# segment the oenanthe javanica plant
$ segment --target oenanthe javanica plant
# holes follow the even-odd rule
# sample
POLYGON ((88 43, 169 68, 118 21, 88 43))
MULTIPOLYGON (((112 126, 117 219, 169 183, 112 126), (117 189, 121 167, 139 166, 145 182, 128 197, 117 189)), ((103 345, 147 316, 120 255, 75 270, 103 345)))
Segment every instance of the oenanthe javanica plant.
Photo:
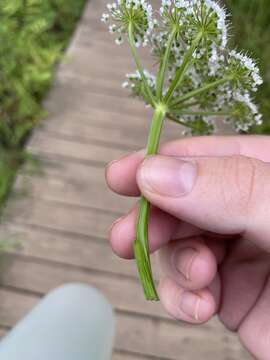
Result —
MULTIPOLYGON (((145 0, 119 0, 114 3, 107 5, 108 13, 102 14, 102 21, 109 24, 109 31, 116 35, 116 43, 121 44, 126 37, 137 67, 135 74, 128 74, 123 86, 131 89, 133 94, 143 99, 145 103, 153 108, 153 116, 147 148, 147 155, 152 155, 158 153, 161 131, 166 118, 184 126, 192 134, 212 134, 215 130, 215 119, 222 118, 233 125, 237 132, 246 132, 251 126, 262 122, 262 117, 252 99, 252 95, 262 83, 258 68, 252 59, 240 52, 228 48, 228 27, 226 11, 214 0, 162 0, 159 12, 154 12, 151 5, 145 0), (156 74, 152 74, 143 67, 138 51, 141 46, 148 46, 154 58, 154 63, 158 63, 156 74)), ((141 199, 137 227, 137 235, 134 245, 134 249, 139 273, 147 300, 158 300, 158 296, 153 279, 150 260, 148 238, 148 225, 150 210, 150 204, 143 196, 141 199)))

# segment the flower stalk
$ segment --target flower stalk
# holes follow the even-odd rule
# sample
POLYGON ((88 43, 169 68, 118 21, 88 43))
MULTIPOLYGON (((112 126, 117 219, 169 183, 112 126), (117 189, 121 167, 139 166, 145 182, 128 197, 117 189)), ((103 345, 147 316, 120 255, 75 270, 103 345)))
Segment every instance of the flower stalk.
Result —
POLYGON ((144 70, 142 65, 136 48, 133 30, 133 24, 134 23, 130 22, 128 28, 128 39, 131 51, 138 70, 144 85, 145 89, 146 92, 149 99, 150 104, 154 107, 155 101, 154 97, 149 87, 147 80, 145 76, 144 70))
POLYGON ((183 62, 179 69, 177 71, 174 79, 165 97, 166 104, 167 103, 168 103, 173 95, 175 90, 180 86, 189 67, 192 61, 193 54, 200 42, 202 37, 202 33, 199 33, 193 41, 189 49, 186 53, 184 57, 183 62))
POLYGON ((164 56, 163 61, 162 59, 161 64, 159 72, 157 78, 157 96, 160 101, 161 101, 164 84, 166 73, 167 68, 169 63, 169 59, 173 42, 175 38, 177 29, 175 28, 172 32, 169 39, 164 56))
MULTIPOLYGON (((150 213, 150 204, 147 199, 141 196, 139 211, 136 233, 136 239, 134 243, 134 250, 137 263, 137 266, 144 292, 147 300, 157 301, 159 298, 156 290, 151 267, 150 257, 148 228, 150 213)), ((163 104, 159 104, 155 109, 150 130, 147 149, 147 156, 155 155, 157 153, 159 146, 160 138, 164 121, 166 114, 166 108, 163 104)))
POLYGON ((205 85, 198 89, 196 89, 180 97, 175 99, 171 104, 172 107, 177 106, 182 103, 190 99, 209 91, 210 90, 217 88, 217 87, 226 83, 230 81, 231 79, 232 78, 228 77, 224 79, 220 79, 213 82, 205 85))

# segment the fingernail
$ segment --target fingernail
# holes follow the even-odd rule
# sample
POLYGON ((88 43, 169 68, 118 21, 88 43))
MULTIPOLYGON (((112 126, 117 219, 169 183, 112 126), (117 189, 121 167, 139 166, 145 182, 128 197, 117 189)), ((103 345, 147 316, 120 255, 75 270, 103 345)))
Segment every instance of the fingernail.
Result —
POLYGON ((119 163, 122 159, 117 159, 113 160, 106 164, 105 171, 106 174, 110 168, 115 164, 119 163))
POLYGON ((195 249, 191 248, 186 248, 175 253, 173 258, 174 264, 177 270, 184 276, 186 280, 190 280, 191 276, 191 273, 192 265, 198 253, 195 249))
POLYGON ((190 292, 185 292, 181 295, 181 299, 180 306, 181 310, 189 316, 198 321, 200 320, 199 315, 201 300, 201 299, 197 294, 190 292))
POLYGON ((110 169, 112 165, 118 162, 118 160, 112 160, 112 161, 106 164, 105 169, 105 178, 107 181, 108 177, 108 174, 110 169))
POLYGON ((118 218, 118 219, 113 222, 109 229, 109 233, 111 233, 112 229, 121 221, 128 215, 123 215, 123 216, 118 218))
POLYGON ((145 151, 144 149, 139 151, 137 150, 132 151, 128 154, 123 156, 118 159, 113 160, 106 164, 105 170, 107 170, 112 166, 115 164, 119 163, 124 160, 126 159, 130 159, 133 155, 137 156, 141 154, 145 156, 145 151))
POLYGON ((183 160, 170 157, 159 156, 155 156, 145 159, 138 174, 139 185, 147 191, 154 192, 159 194, 174 197, 180 196, 190 193, 193 187, 197 176, 197 168, 196 163, 184 161, 183 160))

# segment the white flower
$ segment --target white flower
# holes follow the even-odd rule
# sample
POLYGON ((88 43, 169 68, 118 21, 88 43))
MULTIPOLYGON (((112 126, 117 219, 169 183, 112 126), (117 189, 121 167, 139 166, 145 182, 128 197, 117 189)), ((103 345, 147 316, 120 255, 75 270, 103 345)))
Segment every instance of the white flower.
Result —
POLYGON ((124 88, 124 89, 129 87, 129 83, 130 82, 126 81, 122 83, 122 88, 124 88))
POLYGON ((140 45, 146 46, 148 43, 148 38, 156 25, 158 24, 153 19, 153 13, 152 6, 145 0, 117 0, 115 3, 107 4, 107 8, 110 14, 102 14, 102 21, 106 23, 108 22, 110 23, 109 28, 109 33, 117 33, 119 37, 115 40, 117 44, 122 44, 123 40, 123 34, 128 34, 129 25, 132 24, 134 38, 137 47, 142 46, 140 45))
POLYGON ((251 58, 244 54, 228 48, 227 16, 225 10, 215 0, 162 0, 159 16, 159 22, 155 17, 151 5, 145 0, 118 0, 107 6, 109 14, 102 14, 102 21, 108 24, 110 33, 117 34, 116 43, 120 45, 131 26, 136 47, 150 45, 152 55, 156 58, 154 62, 158 64, 156 73, 167 53, 167 65, 162 88, 158 88, 157 76, 144 69, 144 80, 138 71, 127 75, 127 80, 122 84, 122 88, 129 88, 135 96, 142 98, 146 104, 153 106, 158 95, 158 101, 166 98, 169 114, 191 128, 192 134, 209 134, 215 132, 215 121, 217 117, 223 116, 225 121, 230 122, 237 131, 246 131, 252 126, 262 124, 262 117, 257 106, 253 102, 251 94, 256 91, 263 82, 257 65, 251 58), (174 81, 183 64, 186 64, 180 80, 174 81), (186 62, 188 51, 194 46, 194 54, 189 54, 189 63, 186 62), (194 40, 199 38, 198 43, 194 44, 194 40), (205 90, 201 92, 193 90, 205 90), (216 84, 212 87, 208 85, 216 84))
MULTIPOLYGON (((148 83, 151 88, 154 88, 156 84, 156 76, 150 73, 148 70, 144 69, 144 75, 148 83)), ((126 74, 126 77, 129 81, 134 83, 138 81, 142 81, 141 76, 138 70, 134 73, 130 73, 126 74)))
POLYGON ((243 95, 239 93, 236 93, 234 96, 235 100, 238 102, 244 103, 250 110, 252 114, 258 114, 258 108, 252 101, 248 92, 243 95))
POLYGON ((109 25, 109 31, 111 34, 115 33, 117 28, 115 24, 111 24, 113 25, 109 25))
MULTIPOLYGON (((126 74, 127 81, 125 81, 122 85, 123 88, 130 88, 132 92, 135 96, 138 96, 144 99, 145 102, 148 106, 149 102, 149 99, 147 95, 144 91, 143 89, 144 89, 143 83, 141 75, 138 70, 134 73, 132 73, 126 74)), ((154 91, 155 93, 156 81, 156 76, 150 73, 148 70, 144 69, 144 75, 149 86, 153 93, 154 91)))
POLYGON ((234 50, 233 50, 229 52, 229 60, 228 58, 229 63, 236 67, 237 66, 241 69, 245 69, 245 76, 243 76, 243 81, 244 79, 247 86, 249 85, 250 89, 255 92, 258 88, 263 82, 263 81, 259 73, 259 69, 255 63, 251 58, 246 55, 239 53, 234 50))
POLYGON ((162 5, 160 9, 160 13, 164 27, 170 32, 170 29, 177 27, 182 39, 186 39, 187 43, 190 43, 201 30, 207 35, 207 31, 209 34, 208 39, 218 44, 223 50, 227 44, 228 33, 226 20, 227 16, 225 10, 214 1, 210 0, 163 0, 162 5))
POLYGON ((122 36, 118 36, 120 37, 116 38, 115 42, 118 46, 119 45, 123 44, 124 41, 122 36))
POLYGON ((243 94, 237 91, 233 95, 234 102, 232 108, 230 115, 226 118, 226 122, 231 123, 237 131, 248 131, 249 128, 255 125, 262 125, 262 116, 259 112, 258 108, 253 102, 251 98, 249 93, 247 92, 243 94))
POLYGON ((101 19, 102 22, 107 23, 109 19, 109 14, 105 13, 103 13, 101 19))

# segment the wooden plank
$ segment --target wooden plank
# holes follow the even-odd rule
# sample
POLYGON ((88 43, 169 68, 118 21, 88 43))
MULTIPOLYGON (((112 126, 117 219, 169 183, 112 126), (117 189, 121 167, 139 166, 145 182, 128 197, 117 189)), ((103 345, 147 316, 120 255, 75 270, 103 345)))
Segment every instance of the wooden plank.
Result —
POLYGON ((169 319, 168 315, 164 311, 159 303, 146 302, 141 287, 138 280, 134 278, 105 273, 98 271, 85 269, 78 267, 64 266, 64 264, 55 263, 51 261, 42 261, 33 257, 29 258, 20 256, 14 256, 10 255, 6 268, 1 277, 1 284, 5 286, 11 286, 21 290, 25 290, 38 293, 43 294, 56 287, 69 282, 82 282, 98 288, 103 292, 117 309, 137 314, 141 314, 152 317, 169 319))
MULTIPOLYGON (((57 203, 38 200, 32 202, 28 199, 23 199, 20 201, 15 201, 13 209, 10 202, 9 211, 13 218, 6 213, 6 219, 13 222, 9 224, 7 230, 2 226, 2 234, 9 238, 11 233, 18 238, 23 246, 22 251, 23 254, 45 259, 51 259, 56 261, 78 266, 134 276, 137 278, 137 272, 134 264, 129 261, 120 260, 113 253, 109 246, 107 238, 108 229, 114 218, 109 214, 90 209, 86 210, 81 208, 72 207, 57 203), (38 229, 34 230, 32 226, 43 229, 38 232, 38 229)), ((158 265, 153 262, 154 268, 158 269, 158 265)))
POLYGON ((68 162, 63 161, 60 165, 56 160, 47 160, 45 167, 41 165, 42 173, 31 176, 22 173, 17 179, 15 187, 15 192, 25 193, 29 196, 50 201, 56 201, 79 206, 95 208, 102 210, 118 213, 124 213, 134 206, 137 199, 130 198, 121 196, 114 193, 107 187, 105 180, 104 169, 100 168, 94 168, 84 164, 68 162))
MULTIPOLYGON (((84 75, 89 78, 91 73, 96 80, 99 73, 100 78, 106 78, 112 82, 121 81, 125 78, 126 73, 135 72, 136 68, 130 49, 128 46, 119 47, 115 45, 113 37, 102 32, 98 32, 94 38, 89 37, 89 28, 82 27, 76 43, 76 48, 73 47, 69 53, 67 53, 65 61, 61 64, 59 70, 61 71, 57 74, 57 78, 67 71, 75 73, 78 71, 78 75, 84 75), (108 52, 111 57, 108 57, 108 52)), ((148 49, 140 50, 141 60, 144 66, 149 71, 153 73, 157 73, 157 63, 155 58, 151 56, 148 49)))
POLYGON ((6 221, 10 221, 21 224, 40 226, 61 231, 64 231, 81 235, 107 239, 109 229, 114 220, 120 215, 108 213, 94 209, 72 206, 67 206, 67 204, 63 203, 52 202, 39 200, 33 202, 33 199, 21 198, 10 202, 5 215, 6 221))
POLYGON ((48 154, 49 155, 56 155, 59 157, 67 158, 87 163, 92 163, 101 164, 101 166, 105 166, 109 162, 120 157, 124 156, 127 151, 120 150, 113 147, 108 146, 106 147, 89 143, 82 143, 71 141, 67 139, 56 138, 51 136, 49 136, 45 133, 39 132, 31 139, 29 143, 28 148, 33 154, 38 155, 48 154))
POLYGON ((56 134, 43 132, 36 132, 35 136, 30 141, 28 147, 29 151, 38 156, 50 156, 62 157, 63 159, 70 160, 102 166, 106 166, 107 163, 113 160, 118 159, 130 153, 127 149, 121 149, 109 144, 105 146, 100 144, 94 144, 90 142, 79 142, 74 140, 74 138, 64 137, 60 137, 56 134))
MULTIPOLYGON (((98 74, 102 79, 106 79, 112 82, 112 84, 121 84, 121 81, 124 81, 126 73, 135 72, 136 68, 131 54, 129 48, 118 47, 114 43, 114 38, 107 37, 104 39, 98 37, 87 39, 87 43, 83 46, 77 43, 76 51, 66 55, 66 59, 60 66, 57 77, 62 76, 66 71, 83 76, 90 78, 98 79, 98 74), (110 53, 110 58, 106 55, 110 53), (101 63, 100 58, 104 58, 101 63)), ((155 72, 157 67, 155 64, 155 59, 144 56, 143 60, 144 64, 151 72, 155 72)), ((85 36, 87 36, 89 29, 86 29, 85 36)))
MULTIPOLYGON (((126 149, 121 149, 116 147, 112 144, 100 145, 102 144, 87 142, 77 142, 74 138, 66 137, 60 137, 53 133, 48 133, 40 131, 41 132, 36 132, 35 136, 29 142, 28 148, 34 155, 47 155, 49 156, 54 155, 61 156, 68 159, 68 158, 83 162, 95 163, 105 165, 112 160, 118 159, 130 152, 126 149)), ((137 146, 136 150, 140 148, 137 146)))
POLYGON ((142 102, 132 97, 125 96, 125 101, 120 97, 111 95, 96 93, 92 92, 91 88, 83 84, 70 83, 68 89, 58 82, 55 83, 54 90, 54 94, 46 104, 50 110, 57 108, 66 111, 88 112, 89 115, 93 109, 101 109, 105 112, 121 114, 132 114, 132 116, 140 116, 148 118, 147 115, 147 110, 142 102))
POLYGON ((0 321, 1 327, 12 327, 19 321, 37 304, 40 299, 40 297, 32 295, 24 295, 18 292, 4 289, 0 288, 0 296, 1 300, 0 313, 0 321))
POLYGON ((160 358, 165 357, 179 360, 194 359, 217 359, 224 360, 229 358, 233 360, 240 359, 248 359, 249 357, 239 344, 235 335, 229 333, 225 335, 220 324, 212 333, 210 330, 205 331, 203 327, 192 327, 187 325, 181 329, 175 321, 170 323, 159 321, 149 321, 145 319, 142 320, 137 318, 129 319, 126 315, 119 314, 118 319, 119 323, 118 330, 118 335, 116 339, 116 347, 126 347, 131 350, 144 354, 150 354, 160 358))
MULTIPOLYGON (((91 99, 91 106, 79 99, 74 101, 71 99, 62 106, 58 103, 65 101, 65 96, 58 99, 58 88, 54 88, 51 92, 46 102, 46 108, 48 109, 50 116, 47 120, 42 122, 42 126, 45 130, 59 132, 61 128, 62 134, 69 135, 76 134, 80 137, 83 133, 85 137, 93 139, 94 134, 96 139, 109 142, 117 135, 117 139, 112 141, 118 143, 119 133, 123 135, 122 141, 132 147, 132 145, 145 146, 151 120, 152 110, 145 107, 143 103, 137 100, 128 97, 124 103, 135 101, 138 106, 132 111, 127 111, 120 105, 117 107, 105 108, 100 105, 100 94, 96 94, 91 99), (138 142, 134 144, 134 140, 130 143, 123 138, 127 136, 130 138, 136 137, 138 142), (93 132, 92 128, 99 128, 100 132, 96 135, 93 132), (70 126, 74 132, 72 134, 70 126), (115 132, 110 133, 111 129, 115 132), (104 133, 101 129, 105 129, 104 133)), ((182 127, 171 122, 167 122, 162 137, 164 139, 172 139, 181 135, 182 127)), ((58 87, 64 88, 63 84, 59 83, 58 87)))
MULTIPOLYGON (((65 123, 65 119, 69 118, 74 121, 78 128, 82 121, 82 125, 83 127, 88 125, 96 127, 106 128, 111 129, 117 129, 122 128, 127 131, 127 130, 132 131, 135 129, 149 129, 151 115, 150 111, 146 117, 142 117, 135 113, 131 113, 107 111, 98 107, 84 110, 83 108, 79 109, 63 108, 56 107, 53 100, 55 94, 51 93, 50 97, 47 99, 46 106, 49 112, 49 118, 41 123, 41 126, 44 127, 47 123, 52 122, 61 122, 65 123)), ((49 128, 52 130, 54 128, 49 128)))
MULTIPOLYGON (((101 121, 93 114, 75 114, 59 114, 50 117, 48 121, 43 122, 42 127, 42 131, 52 133, 52 135, 56 136, 56 134, 66 136, 75 141, 90 141, 93 143, 97 143, 114 146, 120 149, 132 151, 146 147, 148 134, 151 122, 151 118, 147 119, 143 118, 131 119, 128 121, 124 114, 121 116, 114 119, 103 114, 101 121)), ((166 122, 162 136, 163 141, 180 137, 182 128, 174 123, 166 122)))
MULTIPOLYGON (((84 163, 95 166, 106 166, 108 162, 123 157, 131 152, 143 149, 146 145, 150 122, 146 122, 141 129, 135 128, 135 130, 131 124, 130 128, 125 128, 109 127, 106 123, 100 124, 85 121, 80 128, 76 124, 77 114, 74 119, 71 118, 61 123, 61 118, 55 118, 55 123, 49 121, 42 127, 36 131, 35 136, 29 141, 28 149, 34 154, 41 157, 57 158, 62 157, 62 161, 75 161, 84 163)), ((181 132, 179 126, 168 123, 166 128, 162 137, 163 142, 179 139, 181 132)))
POLYGON ((88 86, 90 90, 89 93, 94 93, 108 95, 112 96, 112 93, 116 97, 120 98, 132 96, 127 89, 125 94, 121 84, 125 81, 125 77, 123 76, 116 81, 109 81, 111 80, 106 78, 100 77, 96 77, 85 76, 82 74, 76 74, 73 70, 72 72, 69 68, 64 72, 58 75, 58 83, 61 83, 62 86, 67 86, 71 83, 75 82, 84 86, 88 86))
MULTIPOLYGON (((169 323, 150 319, 134 317, 126 313, 120 312, 117 317, 117 325, 116 348, 124 351, 155 356, 159 359, 165 358, 174 360, 198 359, 198 356, 203 359, 214 360, 218 359, 223 360, 234 360, 249 359, 249 357, 239 344, 234 334, 227 333, 225 342, 223 331, 218 331, 216 327, 214 332, 203 330, 203 327, 194 327, 187 325, 181 330, 176 322, 169 323), (237 346, 233 345, 237 343, 237 346)), ((6 326, 12 326, 28 312, 39 300, 37 296, 17 293, 13 291, 4 290, 0 290, 0 294, 2 305, 0 308, 0 323, 6 326)), ((221 324, 218 328, 222 329, 221 324)))
POLYGON ((9 224, 1 227, 0 238, 13 239, 19 241, 19 248, 11 249, 10 253, 15 254, 19 254, 37 259, 42 259, 56 262, 60 264, 70 265, 78 267, 82 269, 95 270, 114 274, 131 276, 137 279, 137 271, 134 261, 128 261, 120 259, 113 253, 108 241, 104 241, 101 239, 94 239, 77 235, 52 231, 49 231, 43 228, 39 228, 29 227, 21 225, 9 224))
MULTIPOLYGON (((125 353, 117 352, 115 351, 112 357, 112 360, 149 360, 149 357, 141 356, 140 355, 138 356, 137 354, 133 355, 129 353, 125 353)), ((153 360, 153 357, 152 358, 153 360)))
POLYGON ((135 126, 125 127, 111 127, 111 128, 94 123, 90 117, 85 121, 81 121, 79 127, 77 121, 77 117, 71 117, 61 119, 61 118, 53 119, 57 121, 47 121, 42 128, 42 132, 48 132, 49 137, 51 133, 63 135, 75 140, 88 141, 93 143, 98 142, 108 145, 116 146, 120 149, 131 151, 137 150, 146 146, 148 131, 150 125, 150 121, 145 121, 142 127, 135 126))
POLYGON ((170 358, 166 358, 158 356, 158 357, 150 355, 143 355, 138 353, 134 353, 115 349, 114 354, 113 352, 112 360, 170 360, 170 358))

